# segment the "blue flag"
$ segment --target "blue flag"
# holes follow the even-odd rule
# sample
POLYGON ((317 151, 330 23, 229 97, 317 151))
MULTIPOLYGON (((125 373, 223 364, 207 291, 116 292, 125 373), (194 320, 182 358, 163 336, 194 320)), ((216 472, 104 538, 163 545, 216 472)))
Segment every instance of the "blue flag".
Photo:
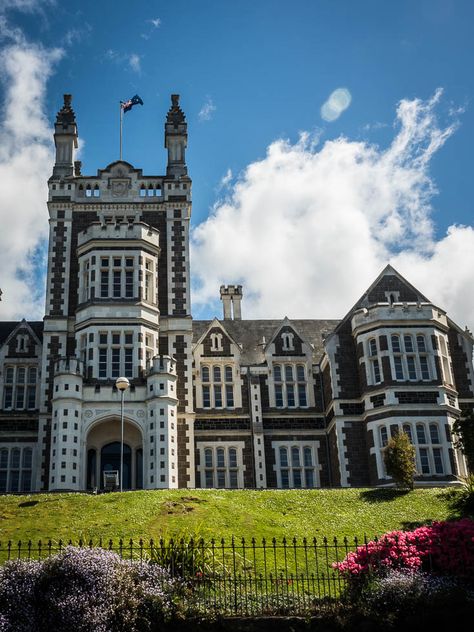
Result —
POLYGON ((137 104, 143 105, 143 101, 137 94, 130 99, 126 101, 122 101, 120 102, 121 106, 123 112, 126 112, 132 109, 133 106, 137 104))

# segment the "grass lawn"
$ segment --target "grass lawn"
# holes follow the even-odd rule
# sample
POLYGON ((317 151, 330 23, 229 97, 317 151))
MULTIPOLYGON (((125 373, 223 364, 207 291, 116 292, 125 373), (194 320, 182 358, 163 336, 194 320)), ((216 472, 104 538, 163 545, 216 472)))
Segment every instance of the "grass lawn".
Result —
POLYGON ((434 520, 442 520, 451 516, 445 489, 417 489, 408 493, 386 489, 290 490, 180 490, 140 491, 97 495, 62 493, 15 496, 0 496, 0 541, 3 547, 7 541, 48 540, 109 539, 154 539, 176 537, 214 539, 255 539, 307 538, 363 538, 365 534, 370 538, 390 530, 408 528, 434 520))

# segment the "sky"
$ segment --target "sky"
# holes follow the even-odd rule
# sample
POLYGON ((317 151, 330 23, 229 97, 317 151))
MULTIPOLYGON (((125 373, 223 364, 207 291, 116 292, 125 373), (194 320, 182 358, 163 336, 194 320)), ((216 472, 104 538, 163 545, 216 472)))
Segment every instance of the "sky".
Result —
POLYGON ((243 284, 243 318, 341 318, 389 262, 461 326, 474 330, 474 222, 472 189, 474 121, 474 3, 470 0, 357 0, 190 0, 125 2, 121 0, 0 0, 0 255, 1 319, 41 319, 44 312, 45 262, 48 228, 46 183, 55 157, 51 130, 64 93, 72 93, 78 125, 83 174, 92 174, 119 158, 119 102, 138 94, 144 101, 125 115, 123 157, 146 174, 163 174, 166 167, 163 128, 172 93, 179 93, 188 123, 187 165, 193 182, 193 211, 191 229, 192 301, 194 318, 220 317, 219 286, 224 283, 243 284))

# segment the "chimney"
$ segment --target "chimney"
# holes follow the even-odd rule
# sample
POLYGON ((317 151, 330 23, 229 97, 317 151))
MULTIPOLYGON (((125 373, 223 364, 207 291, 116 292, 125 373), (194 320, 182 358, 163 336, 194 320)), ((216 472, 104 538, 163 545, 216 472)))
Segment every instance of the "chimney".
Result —
POLYGON ((235 320, 242 320, 241 312, 242 286, 240 285, 235 286, 231 285, 226 286, 222 285, 220 288, 220 296, 223 303, 223 316, 224 320, 234 319, 235 320))

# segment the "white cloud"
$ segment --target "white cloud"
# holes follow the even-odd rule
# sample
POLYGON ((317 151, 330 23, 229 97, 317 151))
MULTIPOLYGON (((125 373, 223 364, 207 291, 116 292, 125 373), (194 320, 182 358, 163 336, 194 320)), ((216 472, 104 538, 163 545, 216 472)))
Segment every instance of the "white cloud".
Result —
POLYGON ((474 231, 472 227, 452 226, 444 237, 437 242, 431 217, 432 201, 436 188, 429 174, 430 160, 456 130, 456 122, 444 127, 437 122, 435 110, 442 93, 438 90, 430 100, 402 100, 397 109, 397 131, 387 149, 343 138, 328 141, 320 148, 313 147, 307 134, 303 134, 297 143, 279 139, 271 144, 264 159, 249 165, 223 201, 218 202, 207 220, 193 230, 192 257, 195 286, 193 301, 195 309, 212 306, 219 315, 218 288, 223 283, 242 283, 244 287, 244 317, 342 317, 389 261, 427 296, 447 310, 454 319, 473 328, 474 300, 472 281, 474 274, 474 231))
POLYGON ((338 88, 332 92, 328 99, 321 107, 321 116, 326 122, 331 122, 337 119, 350 105, 352 98, 351 94, 347 88, 338 88))
POLYGON ((217 109, 210 97, 206 97, 208 98, 201 108, 198 114, 198 117, 201 122, 211 120, 214 113, 217 109))
POLYGON ((43 312, 42 300, 44 289, 43 276, 38 282, 38 269, 43 263, 42 259, 47 233, 47 210, 45 202, 47 195, 47 180, 51 173, 54 158, 51 128, 44 112, 44 102, 46 82, 62 53, 59 49, 49 50, 33 45, 15 43, 3 49, 0 55, 0 66, 4 90, 4 104, 0 126, 0 222, 9 229, 0 232, 0 260, 2 297, 1 308, 3 318, 12 319, 21 317, 40 318, 43 312))
POLYGON ((141 33, 141 37, 146 40, 150 39, 152 33, 161 26, 161 19, 159 18, 155 18, 146 20, 146 24, 151 24, 151 28, 148 29, 148 32, 144 33, 141 33))
POLYGON ((232 170, 229 167, 226 172, 222 177, 220 181, 216 190, 219 192, 228 187, 232 180, 233 176, 232 170))
POLYGON ((139 74, 141 73, 141 59, 140 55, 133 53, 129 56, 128 62, 131 69, 135 72, 139 74))
POLYGON ((112 49, 108 49, 105 53, 105 59, 111 61, 115 63, 124 65, 137 74, 141 74, 141 58, 143 57, 138 54, 134 53, 120 53, 117 51, 112 49))

